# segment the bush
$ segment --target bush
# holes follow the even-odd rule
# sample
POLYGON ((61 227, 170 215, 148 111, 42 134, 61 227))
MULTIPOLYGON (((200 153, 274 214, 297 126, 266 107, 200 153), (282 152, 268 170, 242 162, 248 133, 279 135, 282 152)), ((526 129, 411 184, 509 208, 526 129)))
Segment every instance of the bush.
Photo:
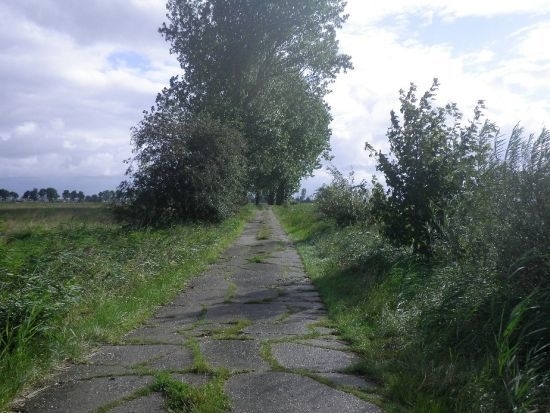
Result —
POLYGON ((159 225, 188 220, 220 221, 234 213, 242 205, 244 198, 243 180, 244 176, 243 138, 239 131, 205 114, 189 119, 167 123, 166 119, 156 120, 157 113, 149 116, 142 122, 141 127, 134 131, 134 140, 139 149, 134 160, 137 164, 136 170, 129 170, 130 181, 122 185, 124 197, 130 200, 130 204, 119 208, 119 212, 138 224, 147 225, 159 225))
POLYGON ((331 168, 330 171, 333 176, 333 180, 330 185, 323 185, 317 192, 315 200, 318 210, 328 217, 334 219, 339 226, 345 226, 360 222, 366 221, 370 218, 369 192, 364 181, 356 185, 354 182, 353 173, 352 171, 347 178, 335 168, 331 168))
MULTIPOLYGON (((412 83, 408 92, 400 90, 400 96, 402 120, 393 110, 391 114, 391 125, 386 134, 391 147, 388 154, 376 152, 377 170, 383 172, 387 187, 387 195, 384 208, 375 210, 380 221, 384 224, 383 229, 388 239, 399 245, 412 246, 415 251, 429 257, 431 253, 432 230, 438 230, 441 212, 445 210, 449 201, 463 192, 471 182, 475 180, 479 169, 479 165, 483 163, 489 150, 488 142, 495 133, 495 126, 489 122, 481 123, 483 102, 479 102, 474 112, 474 119, 468 124, 463 126, 463 116, 454 103, 439 107, 435 106, 435 97, 439 84, 436 78, 431 88, 419 99, 416 95, 416 86, 412 83)), ((374 152, 372 146, 367 143, 366 147, 374 152)))
POLYGON ((391 400, 418 412, 548 412, 550 397, 550 133, 544 129, 539 136, 526 137, 518 126, 506 141, 499 136, 493 124, 478 125, 480 112, 476 109, 476 119, 464 130, 456 107, 432 108, 432 89, 418 102, 412 87, 408 95, 402 95, 404 125, 392 116, 393 153, 402 157, 381 157, 388 184, 387 190, 376 184, 367 203, 374 215, 361 220, 353 207, 354 186, 340 174, 335 174, 334 182, 320 191, 316 208, 346 228, 317 231, 309 221, 300 218, 299 224, 312 232, 299 247, 309 274, 318 285, 329 310, 345 337, 365 356, 363 372, 381 381, 391 400))

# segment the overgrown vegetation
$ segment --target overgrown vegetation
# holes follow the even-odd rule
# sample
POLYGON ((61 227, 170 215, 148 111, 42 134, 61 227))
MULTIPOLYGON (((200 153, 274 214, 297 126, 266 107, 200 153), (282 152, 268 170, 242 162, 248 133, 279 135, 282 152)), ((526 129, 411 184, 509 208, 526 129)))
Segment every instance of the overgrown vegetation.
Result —
MULTIPOLYGON (((401 96, 403 125, 394 113, 389 134, 391 154, 376 153, 379 169, 385 174, 387 187, 376 186, 370 198, 370 218, 345 226, 337 224, 339 211, 327 213, 323 198, 318 206, 299 205, 277 210, 290 233, 297 241, 308 272, 321 291, 331 314, 345 336, 364 357, 362 372, 384 384, 387 401, 398 404, 390 409, 418 412, 544 412, 550 408, 550 135, 546 129, 537 136, 525 136, 520 126, 515 128, 510 137, 501 137, 494 125, 481 121, 481 106, 476 109, 474 121, 464 128, 458 122, 462 116, 455 106, 434 107, 435 86, 421 99, 416 99, 414 86, 401 96)), ((353 188, 349 185, 339 201, 345 203, 353 188)))
POLYGON ((206 114, 192 116, 173 107, 170 96, 160 95, 157 99, 157 109, 146 114, 139 127, 134 130, 133 143, 140 148, 134 159, 135 170, 130 169, 132 180, 121 185, 127 197, 132 200, 131 204, 119 208, 119 213, 134 222, 143 225, 165 225, 175 222, 189 220, 220 221, 232 215, 246 200, 244 195, 243 148, 243 137, 239 131, 226 125, 206 114))
POLYGON ((151 315, 154 308, 168 300, 184 287, 186 280, 215 258, 220 251, 229 244, 238 233, 251 210, 247 210, 237 217, 216 225, 190 224, 161 229, 148 229, 136 230, 125 228, 114 222, 111 212, 107 207, 94 206, 38 205, 34 206, 9 204, 0 207, 0 411, 23 385, 31 384, 54 364, 67 358, 78 359, 83 352, 98 343, 115 342, 124 333, 151 315))
POLYGON ((317 191, 315 200, 319 210, 326 215, 333 218, 339 226, 345 226, 360 222, 367 221, 370 217, 370 211, 371 207, 369 201, 370 193, 365 182, 355 183, 353 172, 347 178, 339 171, 335 168, 329 168, 334 180, 330 185, 324 185, 317 191))

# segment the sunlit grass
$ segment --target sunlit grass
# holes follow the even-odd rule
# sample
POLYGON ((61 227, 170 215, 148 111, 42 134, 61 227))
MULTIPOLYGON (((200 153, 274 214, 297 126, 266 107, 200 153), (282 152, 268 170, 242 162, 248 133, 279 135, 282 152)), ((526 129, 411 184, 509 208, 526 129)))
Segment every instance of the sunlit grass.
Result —
POLYGON ((37 229, 49 229, 58 228, 64 226, 70 227, 76 224, 85 224, 91 226, 102 226, 114 224, 114 218, 110 209, 106 204, 96 203, 85 203, 81 204, 69 203, 29 203, 0 203, 0 235, 5 236, 15 233, 37 229))
POLYGON ((191 413, 195 412, 208 413, 217 413, 229 411, 231 406, 230 400, 224 390, 224 384, 228 375, 221 373, 216 373, 210 381, 201 386, 193 386, 176 380, 166 373, 160 373, 155 376, 155 381, 151 388, 155 391, 163 393, 166 399, 166 405, 171 412, 191 413))
MULTIPOLYGON (((399 362, 396 358, 406 337, 400 337, 399 326, 392 318, 394 313, 384 310, 394 305, 393 291, 383 291, 383 286, 377 286, 375 280, 356 268, 347 269, 337 260, 335 247, 346 237, 344 233, 330 221, 317 214, 313 205, 301 205, 292 207, 274 209, 285 229, 296 243, 307 273, 319 291, 328 311, 330 319, 342 336, 361 357, 362 361, 354 366, 353 373, 365 376, 369 380, 381 385, 373 394, 373 400, 382 401, 386 411, 391 412, 409 411, 400 401, 393 398, 390 388, 395 381, 394 366, 399 362)), ((411 391, 416 391, 419 387, 411 387, 411 391)))
POLYGON ((263 252, 259 253, 247 258, 247 261, 251 263, 265 263, 267 259, 268 259, 270 254, 266 252, 263 252))

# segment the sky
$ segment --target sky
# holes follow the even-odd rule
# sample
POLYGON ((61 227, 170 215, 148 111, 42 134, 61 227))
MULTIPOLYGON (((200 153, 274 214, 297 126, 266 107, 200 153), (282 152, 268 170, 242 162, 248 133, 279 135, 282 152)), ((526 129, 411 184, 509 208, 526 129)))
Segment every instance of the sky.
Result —
MULTIPOLYGON (((142 119, 142 112, 153 105, 157 93, 168 84, 170 77, 182 73, 175 56, 169 54, 169 47, 157 30, 165 20, 165 0, 3 0, 0 4, 0 187, 21 193, 28 189, 52 186, 60 191, 67 189, 83 190, 87 194, 115 188, 123 178, 127 165, 123 162, 131 156, 130 129, 142 119)), ((428 89, 435 77, 441 82, 438 103, 456 102, 468 120, 478 99, 486 100, 486 116, 499 126, 504 136, 519 122, 528 133, 537 133, 550 122, 550 0, 502 0, 498 1, 462 0, 387 0, 383 2, 348 0, 346 11, 350 17, 338 34, 341 51, 351 55, 354 69, 338 77, 327 100, 333 115, 331 144, 333 157, 331 164, 344 173, 354 172, 355 180, 369 179, 375 171, 374 161, 364 149, 366 141, 378 149, 387 150, 386 132, 390 122, 390 111, 399 109, 399 89, 408 89, 410 82, 417 84, 419 95, 428 89)), ((317 187, 332 180, 325 166, 301 184, 311 196, 317 187)))

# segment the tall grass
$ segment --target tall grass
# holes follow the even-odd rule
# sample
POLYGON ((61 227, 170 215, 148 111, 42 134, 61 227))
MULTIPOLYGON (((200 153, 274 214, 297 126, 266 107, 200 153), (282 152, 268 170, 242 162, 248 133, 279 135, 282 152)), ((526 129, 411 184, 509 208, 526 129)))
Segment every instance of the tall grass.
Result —
POLYGON ((151 314, 155 307, 167 301, 183 288, 187 279, 198 272, 232 241, 241 229, 250 210, 245 211, 239 216, 217 225, 190 224, 164 229, 127 229, 113 222, 107 208, 56 207, 17 207, 13 209, 1 208, 0 269, 0 410, 24 386, 36 381, 55 363, 67 358, 77 359, 88 349, 98 343, 114 342, 126 331, 134 327, 151 314))

